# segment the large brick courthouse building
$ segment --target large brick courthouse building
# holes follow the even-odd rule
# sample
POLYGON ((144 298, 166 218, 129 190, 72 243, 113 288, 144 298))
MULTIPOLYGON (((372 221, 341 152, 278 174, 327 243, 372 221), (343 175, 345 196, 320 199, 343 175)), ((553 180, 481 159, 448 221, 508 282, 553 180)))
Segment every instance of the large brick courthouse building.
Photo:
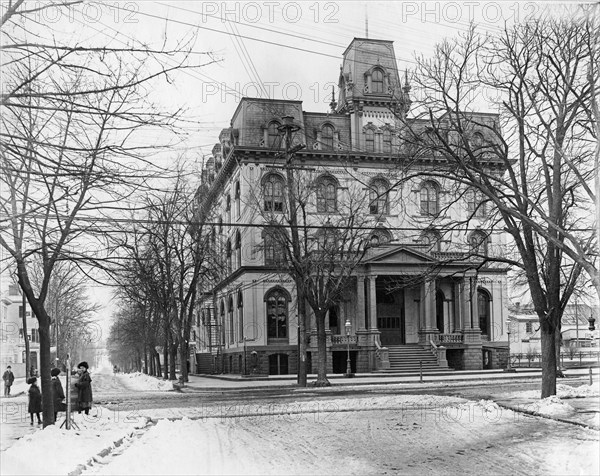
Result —
MULTIPOLYGON (((506 269, 493 264, 481 265, 469 250, 477 249, 477 255, 499 253, 503 248, 503 234, 485 228, 485 208, 473 194, 460 192, 451 181, 426 176, 439 165, 435 155, 412 158, 410 173, 400 165, 404 152, 403 121, 410 116, 410 84, 399 74, 392 41, 355 38, 344 52, 337 97, 329 112, 304 112, 301 101, 270 99, 242 98, 227 129, 223 130, 204 169, 196 200, 203 220, 211 224, 210 241, 222 271, 210 289, 202 289, 193 335, 192 371, 258 374, 294 374, 298 366, 297 304, 294 283, 277 258, 279 249, 266 232, 267 215, 284 211, 287 148, 281 132, 285 119, 296 125, 292 145, 303 144, 293 152, 296 172, 315 185, 315 200, 306 212, 321 224, 325 216, 345 213, 342 204, 351 194, 362 193, 367 199, 360 213, 361 223, 372 226, 372 245, 359 263, 340 302, 330 308, 326 317, 329 372, 344 373, 348 347, 353 371, 417 370, 421 361, 426 369, 448 368, 461 369, 497 368, 505 364, 507 346, 506 329, 507 310, 506 269), (465 219, 469 214, 468 227, 444 227, 449 219, 465 219), (347 334, 345 323, 352 325, 347 334)), ((309 357, 316 363, 316 338, 314 319, 309 308, 309 357)), ((477 113, 478 120, 494 127, 498 119, 494 114, 477 113)), ((486 140, 486 131, 473 130, 473 142, 486 140)))

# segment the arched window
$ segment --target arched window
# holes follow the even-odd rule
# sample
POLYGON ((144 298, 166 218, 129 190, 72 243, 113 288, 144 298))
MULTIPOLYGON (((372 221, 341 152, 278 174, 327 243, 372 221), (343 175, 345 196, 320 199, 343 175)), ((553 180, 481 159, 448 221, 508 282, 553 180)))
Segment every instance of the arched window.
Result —
POLYGON ((274 174, 269 174, 264 181, 263 184, 264 210, 271 212, 283 212, 284 208, 284 194, 283 196, 284 184, 283 179, 281 176, 274 174))
POLYGON ((231 242, 228 238, 226 245, 226 252, 227 268, 227 272, 231 274, 232 268, 232 249, 231 242))
POLYGON ((486 290, 479 288, 477 291, 478 315, 479 317, 479 326, 481 330, 482 335, 490 336, 490 305, 491 299, 489 294, 486 290))
POLYGON ((422 244, 428 245, 428 251, 440 251, 441 245, 441 236, 439 232, 433 229, 429 229, 424 231, 421 236, 419 240, 422 244))
POLYGON ((274 232, 268 230, 263 233, 264 255, 264 262, 266 266, 280 266, 286 263, 285 245, 281 238, 277 236, 274 232))
POLYGON ((288 304, 290 300, 289 294, 281 288, 275 288, 267 293, 265 298, 267 310, 267 335, 269 339, 288 339, 288 304))
POLYGON ((267 129, 267 144, 266 144, 268 148, 281 148, 281 135, 278 129, 280 127, 280 123, 276 121, 269 122, 267 129))
POLYGON ((236 266, 241 268, 242 264, 242 249, 241 238, 241 234, 239 230, 237 230, 236 233, 235 243, 236 255, 236 266))
POLYGON ((233 309, 234 309, 233 302, 233 296, 230 296, 228 302, 228 316, 229 338, 229 342, 234 344, 235 340, 234 316, 233 309))
POLYGON ((426 215, 437 215, 439 211, 439 192, 438 187, 436 183, 431 181, 426 181, 421 185, 420 192, 420 208, 421 214, 426 215))
POLYGON ((219 229, 219 233, 222 233, 223 229, 223 219, 220 215, 218 218, 219 229))
POLYGON ((244 324, 243 301, 243 294, 241 290, 237 293, 237 302, 238 324, 238 331, 239 341, 243 341, 245 337, 244 332, 244 324))
POLYGON ((475 255, 483 256, 487 256, 488 254, 487 238, 486 234, 480 231, 475 231, 469 236, 469 240, 470 252, 475 255))
POLYGON ((472 189, 468 189, 466 193, 467 205, 467 209, 469 217, 485 217, 485 202, 481 199, 481 194, 472 189))
POLYGON ((238 180, 235 185, 235 192, 236 212, 236 218, 240 219, 241 211, 241 201, 240 184, 238 180))
POLYGON ((475 132, 472 137, 472 147, 476 149, 482 147, 483 145, 484 140, 483 135, 479 132, 475 132))
POLYGON ((221 344, 225 345, 225 332, 224 328, 225 322, 225 304, 223 300, 221 300, 220 309, 220 325, 221 329, 220 330, 220 334, 221 344))
POLYGON ((387 153, 391 153, 392 149, 392 135, 390 130, 388 129, 384 129, 383 132, 383 152, 387 153))
POLYGON ((389 213, 389 185, 385 179, 376 179, 371 182, 370 189, 370 198, 369 213, 376 215, 384 215, 389 213))
POLYGON ((326 124, 322 127, 321 134, 321 146, 323 150, 333 150, 334 146, 334 128, 331 124, 326 124))
POLYGON ((326 226, 320 229, 316 232, 315 237, 317 241, 317 249, 321 252, 326 254, 330 257, 334 255, 339 252, 339 232, 332 226, 328 223, 326 226))
POLYGON ((369 152, 375 152, 375 150, 374 131, 371 129, 367 129, 365 132, 365 143, 366 151, 369 152))
POLYGON ((383 72, 379 69, 374 69, 372 73, 371 81, 372 91, 374 93, 384 93, 384 77, 383 72))
POLYGON ((325 213, 337 211, 337 183, 333 177, 327 176, 319 178, 317 185, 317 211, 320 213, 325 213))
POLYGON ((227 223, 230 223, 231 221, 231 198, 229 194, 228 194, 226 198, 226 219, 227 223))

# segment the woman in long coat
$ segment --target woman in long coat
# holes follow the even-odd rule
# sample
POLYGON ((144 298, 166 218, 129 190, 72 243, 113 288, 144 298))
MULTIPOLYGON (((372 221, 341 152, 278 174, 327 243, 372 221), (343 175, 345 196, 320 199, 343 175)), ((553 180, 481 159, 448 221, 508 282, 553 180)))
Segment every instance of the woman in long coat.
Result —
POLYGON ((60 369, 56 368, 51 369, 52 384, 54 411, 54 419, 56 422, 58 412, 65 411, 65 405, 63 402, 65 396, 61 381, 59 380, 60 369))
POLYGON ((87 416, 92 405, 93 398, 92 395, 91 378, 88 372, 89 365, 85 361, 78 364, 78 368, 81 372, 78 382, 75 385, 78 390, 78 398, 79 408, 78 406, 79 414, 83 409, 87 416))

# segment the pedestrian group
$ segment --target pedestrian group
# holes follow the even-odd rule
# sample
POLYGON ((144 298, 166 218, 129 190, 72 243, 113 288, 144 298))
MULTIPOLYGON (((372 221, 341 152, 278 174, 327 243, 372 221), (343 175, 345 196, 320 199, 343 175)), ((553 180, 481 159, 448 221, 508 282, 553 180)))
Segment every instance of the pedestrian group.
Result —
MULTIPOLYGON (((89 367, 88 363, 84 361, 78 364, 75 382, 72 387, 72 391, 73 410, 77 410, 79 414, 83 411, 87 416, 91 408, 93 399, 92 394, 91 377, 88 371, 89 367)), ((33 376, 25 380, 29 386, 28 393, 28 412, 30 415, 30 425, 34 425, 34 415, 36 416, 38 425, 42 423, 41 415, 42 409, 42 395, 35 376, 33 376)), ((62 384, 59 378, 61 371, 58 367, 51 370, 52 386, 51 385, 54 408, 54 419, 56 422, 59 412, 66 412, 65 394, 62 384)), ((9 365, 3 375, 4 387, 4 396, 10 396, 10 391, 15 378, 10 365, 9 365)))

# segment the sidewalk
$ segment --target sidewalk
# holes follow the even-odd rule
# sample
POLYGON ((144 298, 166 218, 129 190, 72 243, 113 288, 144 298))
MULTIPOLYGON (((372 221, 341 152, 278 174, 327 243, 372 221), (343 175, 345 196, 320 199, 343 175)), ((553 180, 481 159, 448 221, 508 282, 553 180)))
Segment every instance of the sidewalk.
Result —
MULTIPOLYGON (((380 385, 393 384, 442 384, 446 382, 463 382, 489 380, 495 381, 521 379, 532 379, 541 378, 541 369, 529 368, 520 368, 511 373, 500 370, 462 371, 454 371, 431 373, 424 373, 421 381, 420 376, 415 374, 373 373, 357 374, 352 378, 347 378, 342 375, 327 375, 332 386, 380 385)), ((303 389, 297 386, 297 380, 296 375, 244 377, 232 374, 222 374, 220 375, 189 375, 189 381, 183 386, 182 390, 219 391, 237 389, 283 388, 292 387, 303 389)), ((579 369, 569 369, 565 371, 566 378, 580 378, 589 376, 589 368, 581 368, 579 369)), ((593 368, 593 381, 597 383, 600 378, 600 368, 593 368)), ((316 380, 316 374, 309 374, 308 379, 309 384, 307 388, 311 389, 310 383, 316 380)))

